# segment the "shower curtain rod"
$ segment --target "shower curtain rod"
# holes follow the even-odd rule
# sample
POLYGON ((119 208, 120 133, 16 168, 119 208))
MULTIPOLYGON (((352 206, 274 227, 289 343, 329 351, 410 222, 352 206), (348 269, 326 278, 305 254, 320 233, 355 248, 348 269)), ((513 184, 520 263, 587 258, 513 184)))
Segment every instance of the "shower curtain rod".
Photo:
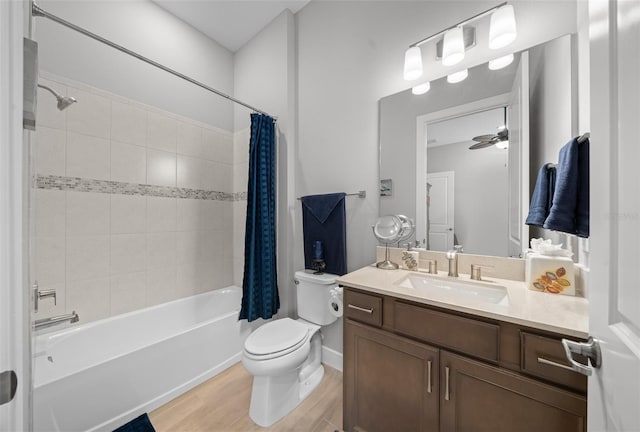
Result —
POLYGON ((167 72, 211 92, 216 94, 233 102, 239 104, 248 108, 255 112, 266 115, 276 120, 278 118, 265 112, 215 89, 201 82, 150 59, 124 47, 61 18, 48 12, 41 8, 34 2, 32 2, 32 15, 35 17, 45 17, 64 26, 109 46, 167 72))

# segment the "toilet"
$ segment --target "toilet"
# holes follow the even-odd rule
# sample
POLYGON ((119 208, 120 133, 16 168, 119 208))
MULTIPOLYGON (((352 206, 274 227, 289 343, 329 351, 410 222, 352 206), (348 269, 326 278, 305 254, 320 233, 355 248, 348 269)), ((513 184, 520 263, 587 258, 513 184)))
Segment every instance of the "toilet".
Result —
POLYGON ((322 351, 320 327, 336 322, 337 316, 331 313, 331 294, 337 292, 336 275, 328 274, 315 274, 310 270, 295 272, 295 281, 297 288, 297 308, 299 319, 284 318, 268 322, 251 333, 245 341, 242 356, 242 364, 254 376, 249 415, 256 424, 265 427, 269 426, 288 414, 308 396, 320 383, 324 374, 324 369, 321 363, 322 351))

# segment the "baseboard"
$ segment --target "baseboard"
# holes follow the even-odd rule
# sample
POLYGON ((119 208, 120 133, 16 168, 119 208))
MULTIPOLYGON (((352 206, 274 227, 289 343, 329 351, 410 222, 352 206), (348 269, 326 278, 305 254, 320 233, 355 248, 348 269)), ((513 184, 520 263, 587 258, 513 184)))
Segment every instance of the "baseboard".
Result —
POLYGON ((329 348, 323 345, 322 350, 322 362, 328 366, 338 370, 341 372, 343 371, 343 354, 339 352, 329 348))

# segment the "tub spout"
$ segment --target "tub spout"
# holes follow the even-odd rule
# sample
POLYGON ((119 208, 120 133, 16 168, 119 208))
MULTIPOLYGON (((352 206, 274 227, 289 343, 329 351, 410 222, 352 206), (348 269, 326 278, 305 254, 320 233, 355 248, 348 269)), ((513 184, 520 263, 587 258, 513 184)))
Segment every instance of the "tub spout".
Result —
POLYGON ((42 328, 50 327, 51 326, 68 321, 71 323, 75 323, 79 321, 79 316, 74 310, 71 314, 61 315, 42 319, 34 321, 34 326, 36 330, 42 328))

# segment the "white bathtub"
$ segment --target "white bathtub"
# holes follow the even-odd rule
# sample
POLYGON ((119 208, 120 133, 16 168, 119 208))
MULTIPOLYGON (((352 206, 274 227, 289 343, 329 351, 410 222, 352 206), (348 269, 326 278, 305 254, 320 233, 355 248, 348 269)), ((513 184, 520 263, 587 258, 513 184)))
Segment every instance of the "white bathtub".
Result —
MULTIPOLYGON (((34 431, 110 431, 143 413, 156 408, 239 361, 243 343, 250 329, 238 321, 241 298, 241 288, 231 287, 210 292, 95 322, 73 326, 57 332, 37 336, 35 344, 34 397, 34 431)), ((78 311, 81 321, 83 311, 78 311)))

